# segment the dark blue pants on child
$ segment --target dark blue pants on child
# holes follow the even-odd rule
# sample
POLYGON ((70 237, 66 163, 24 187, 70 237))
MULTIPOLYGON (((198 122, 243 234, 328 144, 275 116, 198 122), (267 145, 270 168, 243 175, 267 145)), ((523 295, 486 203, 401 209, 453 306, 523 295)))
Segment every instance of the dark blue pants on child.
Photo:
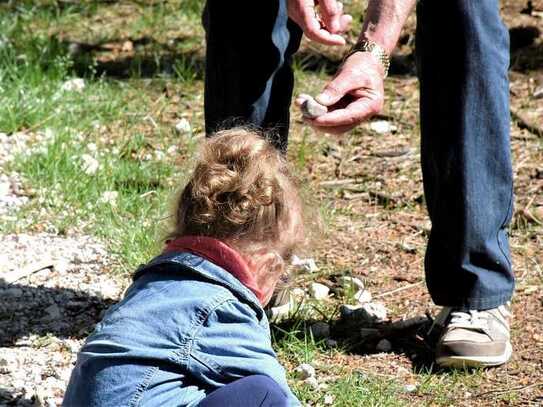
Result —
MULTIPOLYGON (((507 234, 513 203, 509 137, 509 87, 508 83, 509 45, 508 31, 501 21, 498 0, 477 1, 453 0, 444 2, 421 0, 418 5, 417 50, 418 70, 421 89, 421 148, 424 190, 432 227, 425 262, 428 289, 435 303, 441 305, 483 310, 496 307, 510 300, 514 286, 507 234)), ((292 55, 299 46, 301 31, 287 19, 286 0, 268 0, 261 2, 246 0, 208 0, 204 17, 207 36, 207 57, 205 95, 206 128, 209 133, 235 120, 277 130, 276 145, 285 151, 287 144, 289 109, 293 87, 293 77, 290 65, 292 55)))
POLYGON ((213 392, 199 403, 199 407, 287 407, 287 397, 276 382, 272 379, 266 376, 260 375, 254 375, 240 379, 225 386, 213 392))

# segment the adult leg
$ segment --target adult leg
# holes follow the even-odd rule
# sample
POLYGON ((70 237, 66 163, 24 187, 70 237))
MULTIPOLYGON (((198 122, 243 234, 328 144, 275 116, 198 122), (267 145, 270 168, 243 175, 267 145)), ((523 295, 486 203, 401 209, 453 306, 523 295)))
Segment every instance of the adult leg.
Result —
POLYGON ((284 407, 288 406, 287 397, 282 391, 278 384, 272 379, 266 376, 260 375, 255 375, 243 378, 229 384, 213 392, 200 402, 199 407, 284 407))
POLYGON ((289 122, 289 109, 293 87, 293 74, 291 68, 291 57, 299 45, 302 33, 298 26, 288 20, 286 0, 268 0, 264 2, 257 2, 249 0, 207 0, 203 18, 207 42, 205 88, 205 111, 206 133, 210 134, 219 129, 241 124, 252 124, 268 130, 273 129, 275 134, 274 144, 285 152, 287 147, 289 122))
POLYGON ((428 289, 435 304, 463 309, 486 310, 500 306, 511 298, 514 284, 506 229, 511 217, 513 202, 509 133, 509 86, 508 82, 509 48, 508 32, 499 16, 499 0, 476 1, 456 0, 442 2, 423 0, 418 4, 417 47, 421 93, 421 150, 425 195, 432 226, 425 262, 428 289))

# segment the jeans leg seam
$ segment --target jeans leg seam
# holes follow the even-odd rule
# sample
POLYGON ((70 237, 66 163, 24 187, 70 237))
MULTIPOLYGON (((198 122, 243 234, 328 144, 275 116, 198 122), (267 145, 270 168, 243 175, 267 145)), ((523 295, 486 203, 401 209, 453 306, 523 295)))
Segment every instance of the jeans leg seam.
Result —
POLYGON ((502 229, 504 229, 508 222, 509 217, 512 210, 514 192, 512 186, 511 188, 509 202, 507 211, 505 217, 505 218, 496 234, 496 239, 499 247, 509 266, 510 267, 512 267, 512 263, 505 251, 499 238, 499 234, 502 229))

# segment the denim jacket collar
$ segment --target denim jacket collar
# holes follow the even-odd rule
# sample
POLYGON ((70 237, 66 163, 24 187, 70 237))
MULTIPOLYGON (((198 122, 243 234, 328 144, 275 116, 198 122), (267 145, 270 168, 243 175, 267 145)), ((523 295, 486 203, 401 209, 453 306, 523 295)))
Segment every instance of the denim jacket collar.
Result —
POLYGON ((143 275, 145 272, 158 265, 165 265, 170 264, 182 266, 185 270, 189 270, 221 285, 228 289, 235 295, 251 306, 256 312, 260 320, 264 314, 263 309, 258 299, 252 291, 246 287, 235 277, 227 271, 211 262, 197 255, 186 252, 178 253, 172 252, 157 256, 147 264, 139 267, 136 271, 133 277, 134 281, 143 275))

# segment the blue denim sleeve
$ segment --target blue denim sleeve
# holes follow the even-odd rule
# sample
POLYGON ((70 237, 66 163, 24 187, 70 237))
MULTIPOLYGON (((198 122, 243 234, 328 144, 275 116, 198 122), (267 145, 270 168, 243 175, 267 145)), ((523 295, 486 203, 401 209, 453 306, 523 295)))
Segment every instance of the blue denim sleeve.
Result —
POLYGON ((189 357, 189 370, 197 377, 211 387, 220 387, 233 381, 251 375, 265 375, 276 381, 281 387, 289 399, 289 405, 294 406, 301 405, 288 386, 284 369, 280 364, 272 348, 270 335, 267 320, 259 322, 254 311, 247 305, 235 300, 228 300, 217 307, 209 314, 207 319, 195 336, 193 344, 189 357))

